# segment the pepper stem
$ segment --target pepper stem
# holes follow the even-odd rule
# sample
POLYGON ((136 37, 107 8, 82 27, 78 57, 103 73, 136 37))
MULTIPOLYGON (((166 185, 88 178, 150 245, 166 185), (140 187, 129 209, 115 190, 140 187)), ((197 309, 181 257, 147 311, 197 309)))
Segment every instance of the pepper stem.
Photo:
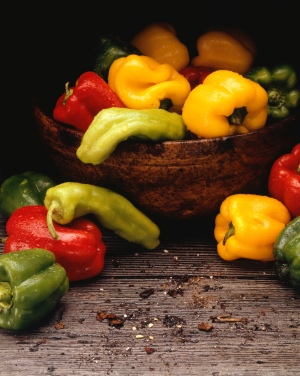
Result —
POLYGON ((228 117, 229 124, 238 126, 242 124, 248 112, 247 111, 246 107, 243 107, 239 108, 235 108, 233 113, 228 117))
POLYGON ((170 98, 166 98, 160 101, 160 107, 158 108, 163 109, 167 111, 171 108, 173 104, 171 99, 170 98))
POLYGON ((225 235, 223 240, 223 244, 224 246, 229 237, 233 236, 235 233, 235 228, 232 223, 231 221, 228 226, 229 227, 228 230, 225 235))
POLYGON ((47 214, 47 225, 50 233, 52 237, 56 240, 60 239, 55 229, 53 222, 53 213, 58 206, 59 205, 57 201, 52 201, 49 207, 47 214))
MULTIPOLYGON (((12 290, 11 286, 9 282, 0 282, 0 307, 5 308, 10 308, 12 305, 12 299, 13 297, 12 290)), ((1 313, 1 308, 0 311, 1 313)))
POLYGON ((65 85, 65 94, 63 102, 63 106, 64 104, 65 106, 68 99, 73 93, 73 89, 69 87, 69 83, 68 81, 65 85))

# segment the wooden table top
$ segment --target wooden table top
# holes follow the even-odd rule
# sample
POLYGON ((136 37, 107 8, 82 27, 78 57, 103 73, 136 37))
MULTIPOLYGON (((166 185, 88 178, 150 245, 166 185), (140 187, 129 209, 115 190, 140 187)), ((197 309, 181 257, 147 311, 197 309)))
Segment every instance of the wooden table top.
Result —
MULTIPOLYGON (((70 288, 51 314, 44 319, 41 324, 29 330, 14 332, 1 329, 1 375, 154 375, 164 376, 173 375, 293 375, 299 370, 300 330, 299 298, 291 287, 283 286, 274 275, 273 264, 246 260, 228 262, 221 260, 216 251, 216 243, 213 237, 214 221, 210 220, 205 223, 181 224, 162 227, 161 245, 155 251, 147 251, 118 237, 110 231, 103 229, 103 238, 107 246, 105 267, 101 274, 90 280, 71 283, 70 288), (107 314, 119 320, 121 325, 114 325, 107 314)), ((5 219, 0 216, 0 237, 5 237, 5 219)))

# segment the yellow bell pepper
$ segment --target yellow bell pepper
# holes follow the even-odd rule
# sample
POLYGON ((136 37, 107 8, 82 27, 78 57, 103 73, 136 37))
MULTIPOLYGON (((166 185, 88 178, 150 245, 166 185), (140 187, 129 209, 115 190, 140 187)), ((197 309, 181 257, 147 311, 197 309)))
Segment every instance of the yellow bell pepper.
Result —
POLYGON ((290 213, 284 205, 279 200, 266 196, 251 194, 235 194, 226 198, 222 203, 220 207, 220 212, 215 219, 215 224, 214 235, 217 242, 217 251, 220 257, 227 261, 231 261, 240 258, 265 261, 270 261, 275 260, 273 252, 273 247, 277 237, 280 232, 291 219, 290 213))
POLYGON ((244 32, 232 29, 232 31, 211 30, 203 34, 198 38, 196 43, 198 55, 191 60, 191 66, 207 66, 217 70, 221 69, 224 70, 230 70, 244 75, 251 67, 255 58, 256 48, 255 44, 251 37, 244 32))
POLYGON ((199 137, 209 138, 220 137, 236 134, 247 133, 247 132, 257 130, 265 126, 267 118, 267 110, 268 96, 266 90, 261 86, 235 72, 224 70, 217 70, 207 76, 202 84, 195 87, 189 94, 182 109, 182 117, 188 129, 199 137))
POLYGON ((169 64, 161 64, 151 57, 132 54, 126 57, 122 57, 114 61, 109 69, 108 80, 108 84, 111 88, 118 96, 127 108, 136 109, 149 109, 160 108, 168 110, 173 107, 175 112, 180 112, 185 101, 191 89, 190 85, 187 79, 179 73, 169 64))
POLYGON ((145 55, 151 57, 162 64, 166 63, 171 65, 178 71, 187 66, 190 60, 189 52, 187 46, 180 41, 177 36, 174 27, 168 23, 153 23, 142 29, 139 33, 135 35, 131 42, 132 45, 145 55))

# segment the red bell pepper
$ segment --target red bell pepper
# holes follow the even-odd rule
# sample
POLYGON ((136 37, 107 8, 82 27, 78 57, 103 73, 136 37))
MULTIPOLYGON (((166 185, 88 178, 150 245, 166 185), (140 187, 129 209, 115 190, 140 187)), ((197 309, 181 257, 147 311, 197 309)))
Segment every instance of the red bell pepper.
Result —
POLYGON ((7 253, 26 249, 41 248, 46 249, 55 254, 56 262, 62 265, 65 269, 68 277, 70 281, 82 280, 98 275, 102 270, 104 266, 104 258, 106 250, 106 246, 102 240, 102 235, 101 231, 97 225, 89 219, 82 217, 75 219, 68 225, 53 224, 58 235, 58 240, 53 239, 49 231, 47 223, 47 210, 45 206, 41 205, 34 205, 21 207, 15 210, 7 221, 6 226, 7 237, 4 243, 4 253, 7 253))
POLYGON ((214 71, 214 69, 209 67, 202 66, 196 67, 190 66, 184 67, 186 68, 181 69, 179 73, 183 75, 189 82, 191 86, 191 90, 200 84, 202 84, 204 80, 208 75, 214 71))
POLYGON ((106 81, 96 73, 91 71, 89 71, 82 74, 77 80, 75 86, 70 88, 68 83, 65 84, 65 93, 60 96, 57 101, 53 113, 53 117, 55 120, 72 126, 83 132, 87 129, 96 114, 103 109, 113 107, 124 107, 124 105, 115 92, 111 89, 106 81))
POLYGON ((287 207, 292 217, 300 216, 300 142, 293 147, 290 153, 283 155, 276 160, 272 166, 269 176, 268 184, 268 188, 270 196, 279 200, 287 207))

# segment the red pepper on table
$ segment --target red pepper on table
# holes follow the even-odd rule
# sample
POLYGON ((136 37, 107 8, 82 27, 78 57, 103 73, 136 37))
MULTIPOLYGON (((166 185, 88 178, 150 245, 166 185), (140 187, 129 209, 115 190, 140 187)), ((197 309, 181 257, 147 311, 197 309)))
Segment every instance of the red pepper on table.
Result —
POLYGON ((68 83, 65 84, 65 93, 60 96, 57 101, 53 113, 53 117, 55 120, 72 126, 83 132, 87 129, 96 114, 103 109, 113 107, 124 107, 124 105, 117 95, 109 86, 105 80, 96 73, 91 71, 89 71, 82 74, 77 80, 75 86, 70 88, 68 83))
POLYGON ((293 147, 290 153, 280 156, 273 164, 269 175, 268 186, 269 194, 283 203, 289 211, 292 217, 300 216, 300 142, 293 147))
POLYGON ((45 206, 41 205, 27 206, 21 207, 13 212, 6 224, 7 237, 4 244, 4 253, 8 253, 25 249, 43 248, 48 250, 55 254, 56 262, 62 265, 65 269, 68 277, 70 281, 82 280, 96 276, 101 272, 104 266, 104 259, 106 247, 102 239, 102 233, 98 226, 88 219, 84 217, 77 218, 67 225, 53 224, 58 235, 58 240, 55 240, 50 233, 47 224, 47 210, 45 206))
POLYGON ((214 69, 209 67, 202 66, 196 67, 190 66, 184 67, 186 68, 181 69, 179 73, 183 75, 189 82, 191 86, 191 90, 200 84, 202 84, 204 80, 207 76, 208 75, 214 71, 214 69))

